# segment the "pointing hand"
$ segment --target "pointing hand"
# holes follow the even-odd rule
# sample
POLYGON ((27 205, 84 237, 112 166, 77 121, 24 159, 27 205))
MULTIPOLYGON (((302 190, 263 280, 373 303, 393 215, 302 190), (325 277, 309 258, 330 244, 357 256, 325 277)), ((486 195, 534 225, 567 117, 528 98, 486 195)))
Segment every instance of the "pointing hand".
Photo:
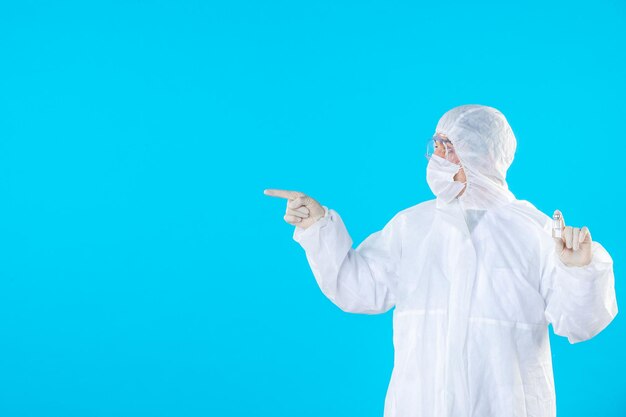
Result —
POLYGON ((283 220, 292 225, 301 227, 305 229, 314 223, 319 219, 325 215, 325 210, 317 201, 301 192, 275 189, 266 189, 263 193, 266 195, 288 199, 287 204, 286 213, 283 220))
POLYGON ((587 227, 577 228, 569 226, 565 226, 564 218, 559 210, 555 210, 554 215, 560 215, 561 221, 561 237, 555 237, 553 228, 553 237, 555 241, 555 250, 564 264, 568 266, 584 266, 589 264, 592 259, 592 240, 591 235, 587 227))

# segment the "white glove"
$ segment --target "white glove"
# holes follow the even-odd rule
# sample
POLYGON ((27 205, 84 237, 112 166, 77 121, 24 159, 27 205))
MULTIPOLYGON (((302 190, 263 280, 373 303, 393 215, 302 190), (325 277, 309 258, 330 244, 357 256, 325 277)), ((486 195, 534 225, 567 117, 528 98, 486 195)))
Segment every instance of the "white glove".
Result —
POLYGON ((586 266, 592 261, 592 240, 591 235, 587 227, 580 228, 576 228, 569 226, 565 226, 564 219, 560 211, 555 209, 554 215, 559 214, 561 217, 561 237, 555 237, 553 228, 553 237, 555 241, 555 250, 562 262, 568 266, 586 266))
POLYGON ((283 219, 288 223, 305 229, 314 223, 325 215, 325 210, 317 201, 301 192, 275 189, 266 189, 263 194, 288 199, 286 213, 283 219))

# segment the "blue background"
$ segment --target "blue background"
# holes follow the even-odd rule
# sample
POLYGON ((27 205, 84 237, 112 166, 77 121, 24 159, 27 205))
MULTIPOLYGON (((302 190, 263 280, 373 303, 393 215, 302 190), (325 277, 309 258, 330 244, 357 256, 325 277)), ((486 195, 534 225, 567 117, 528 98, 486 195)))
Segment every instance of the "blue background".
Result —
MULTIPOLYGON (((397 212, 432 197, 425 181, 424 145, 444 111, 461 104, 478 103, 500 108, 518 136, 518 151, 509 175, 510 190, 548 214, 560 208, 568 225, 586 226, 614 257, 618 301, 624 299, 623 170, 626 79, 626 6, 623 1, 565 2, 464 2, 332 1, 309 2, 173 1, 1 2, 0 17, 0 416, 341 416, 380 417, 392 365, 391 313, 374 316, 346 314, 320 293, 300 246, 292 240, 293 227, 284 222, 285 201, 263 195, 265 187, 304 191, 341 214, 356 244, 380 228, 397 212)), ((592 341, 574 345, 552 334, 559 416, 626 416, 625 323, 619 314, 612 324, 592 341)))

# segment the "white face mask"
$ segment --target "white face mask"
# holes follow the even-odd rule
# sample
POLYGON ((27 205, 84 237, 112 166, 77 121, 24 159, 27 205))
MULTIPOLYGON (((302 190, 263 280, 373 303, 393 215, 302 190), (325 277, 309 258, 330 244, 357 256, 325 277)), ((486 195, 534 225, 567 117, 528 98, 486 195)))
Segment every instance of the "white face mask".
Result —
POLYGON ((427 182, 432 192, 439 198, 448 203, 458 196, 459 194, 464 188, 466 184, 460 182, 454 181, 453 176, 459 171, 461 167, 436 155, 432 155, 429 160, 427 168, 427 182))

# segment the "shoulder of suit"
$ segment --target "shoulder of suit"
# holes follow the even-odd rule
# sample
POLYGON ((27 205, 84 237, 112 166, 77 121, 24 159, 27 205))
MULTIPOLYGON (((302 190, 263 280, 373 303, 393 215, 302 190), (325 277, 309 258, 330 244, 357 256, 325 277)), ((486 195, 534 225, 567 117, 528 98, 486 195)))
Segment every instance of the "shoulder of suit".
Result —
POLYGON ((551 216, 550 217, 538 209, 530 202, 526 200, 515 200, 505 208, 507 215, 520 218, 522 220, 527 222, 529 221, 539 227, 542 228, 550 227, 551 216))
POLYGON ((410 220, 416 218, 423 220, 428 218, 435 213, 436 205, 436 199, 431 199, 411 206, 399 211, 391 220, 410 220))

